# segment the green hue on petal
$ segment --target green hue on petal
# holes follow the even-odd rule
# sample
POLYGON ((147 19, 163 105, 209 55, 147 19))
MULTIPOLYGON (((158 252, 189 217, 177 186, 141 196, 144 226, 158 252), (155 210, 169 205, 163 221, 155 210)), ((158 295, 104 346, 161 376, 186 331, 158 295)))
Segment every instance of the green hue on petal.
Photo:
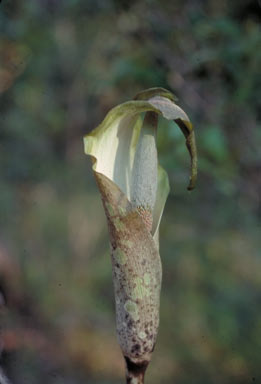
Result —
MULTIPOLYGON (((134 201, 139 201, 136 196, 137 184, 141 185, 137 178, 133 179, 135 160, 135 156, 141 134, 141 129, 144 129, 141 114, 144 112, 151 112, 159 114, 169 120, 174 120, 182 131, 186 139, 186 144, 191 157, 191 171, 190 182, 188 188, 190 190, 194 188, 197 176, 197 156, 194 132, 188 117, 184 111, 174 103, 175 97, 170 92, 162 88, 152 88, 138 94, 134 100, 119 105, 111 110, 107 115, 101 124, 84 138, 85 153, 92 156, 94 164, 93 169, 107 177, 118 186, 131 202, 134 195, 134 201)), ((169 188, 166 173, 159 167, 157 184, 156 201, 154 207, 153 189, 151 199, 148 192, 148 203, 145 198, 141 198, 141 205, 144 200, 145 209, 147 204, 153 215, 152 234, 155 235, 157 231, 169 188)), ((143 193, 141 186, 139 194, 143 193)), ((144 178, 146 178, 146 173, 144 170, 144 178)), ((146 187, 143 194, 146 195, 146 187)))

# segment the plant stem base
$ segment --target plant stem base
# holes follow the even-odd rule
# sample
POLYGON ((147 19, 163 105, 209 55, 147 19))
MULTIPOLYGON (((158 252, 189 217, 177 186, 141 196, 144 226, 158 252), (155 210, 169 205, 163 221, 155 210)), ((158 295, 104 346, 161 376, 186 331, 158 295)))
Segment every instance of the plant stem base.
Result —
POLYGON ((144 378, 147 367, 149 363, 148 361, 143 361, 135 363, 131 361, 128 357, 123 357, 125 358, 126 366, 126 383, 129 384, 144 384, 144 378))

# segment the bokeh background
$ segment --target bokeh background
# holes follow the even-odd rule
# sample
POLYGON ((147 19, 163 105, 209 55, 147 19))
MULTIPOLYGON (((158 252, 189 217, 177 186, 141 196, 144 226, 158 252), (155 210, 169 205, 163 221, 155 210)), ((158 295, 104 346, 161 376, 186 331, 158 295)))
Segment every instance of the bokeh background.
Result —
POLYGON ((91 170, 90 160, 83 154, 82 136, 99 124, 110 108, 133 97, 140 90, 155 86, 167 87, 178 96, 180 105, 190 117, 195 127, 199 154, 199 177, 197 189, 190 193, 186 191, 189 175, 189 159, 182 134, 174 123, 161 120, 158 138, 160 162, 169 173, 171 188, 161 226, 161 252, 163 267, 163 281, 161 301, 161 322, 158 339, 152 362, 147 373, 147 383, 154 384, 244 384, 261 382, 261 240, 261 129, 260 116, 261 93, 261 35, 260 31, 261 3, 254 0, 147 0, 143 1, 99 0, 1 0, 0 7, 0 265, 1 366, 13 384, 87 384, 123 384, 124 365, 116 339, 109 245, 105 217, 91 170))

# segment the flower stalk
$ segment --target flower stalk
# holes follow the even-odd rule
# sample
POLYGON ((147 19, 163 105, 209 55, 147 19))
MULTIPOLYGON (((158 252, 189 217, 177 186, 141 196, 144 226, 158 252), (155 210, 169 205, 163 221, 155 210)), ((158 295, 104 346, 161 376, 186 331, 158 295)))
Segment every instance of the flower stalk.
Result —
POLYGON ((197 172, 196 168, 197 162, 194 132, 187 116, 183 110, 175 104, 174 97, 170 92, 161 88, 152 88, 137 95, 134 100, 120 105, 111 110, 100 125, 84 138, 85 153, 92 157, 94 174, 100 191, 107 219, 110 238, 112 269, 116 311, 116 321, 117 337, 126 363, 126 377, 127 383, 140 384, 144 382, 144 376, 155 346, 159 322, 159 315, 160 293, 162 274, 158 237, 160 221, 169 190, 168 175, 158 164, 156 141, 157 128, 159 115, 176 122, 186 137, 186 142, 191 158, 191 177, 188 189, 192 189, 195 184, 197 172), (146 114, 142 120, 142 113, 146 114))

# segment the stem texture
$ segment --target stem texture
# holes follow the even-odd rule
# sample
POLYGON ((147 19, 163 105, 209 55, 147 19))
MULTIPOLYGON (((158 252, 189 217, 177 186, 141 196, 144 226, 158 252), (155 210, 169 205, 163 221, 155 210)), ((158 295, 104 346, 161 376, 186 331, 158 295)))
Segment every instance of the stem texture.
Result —
POLYGON ((144 384, 144 380, 145 372, 149 363, 148 361, 144 361, 140 363, 136 363, 132 362, 129 358, 125 356, 126 368, 126 383, 129 384, 144 384))

